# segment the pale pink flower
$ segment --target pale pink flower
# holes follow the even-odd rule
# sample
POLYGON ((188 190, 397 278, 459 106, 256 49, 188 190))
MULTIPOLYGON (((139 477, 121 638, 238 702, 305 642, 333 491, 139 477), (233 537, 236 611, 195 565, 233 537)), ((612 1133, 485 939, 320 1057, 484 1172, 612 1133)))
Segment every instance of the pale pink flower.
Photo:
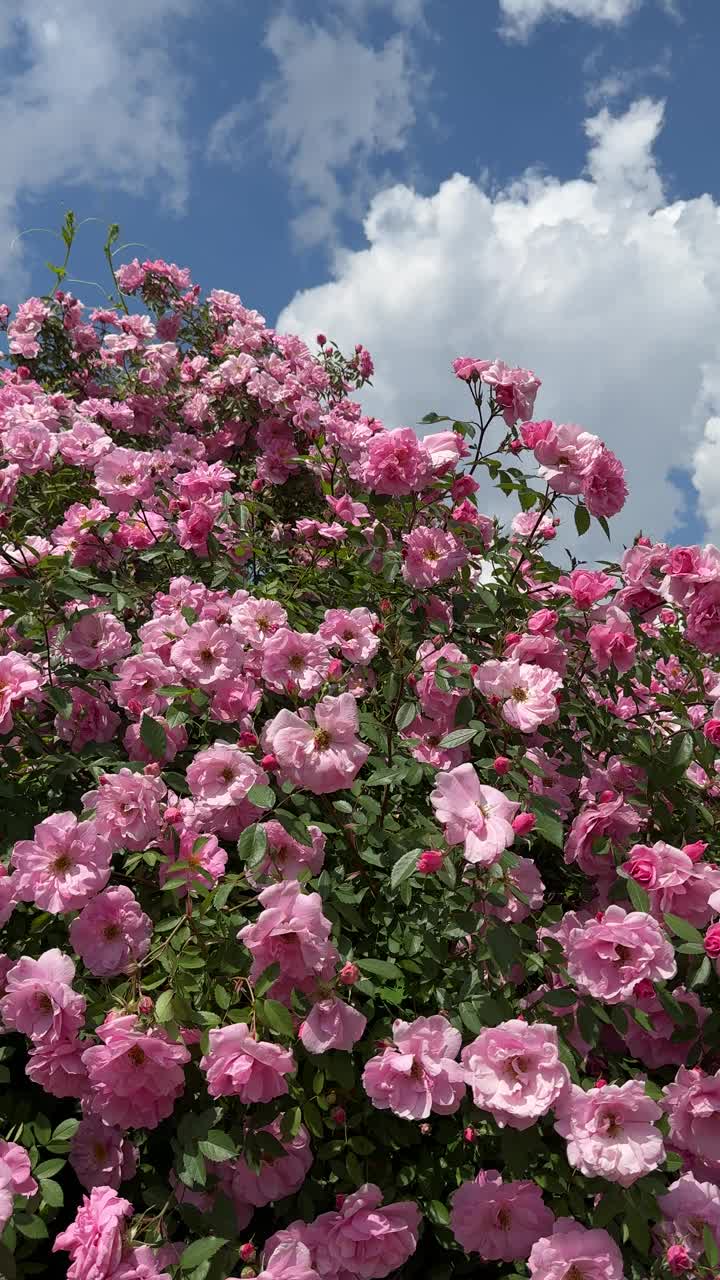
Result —
POLYGON ((693 598, 686 616, 686 635, 689 642, 705 653, 712 655, 720 654, 720 580, 716 578, 700 587, 693 598))
POLYGON ((527 1258, 536 1241, 552 1232, 555 1219, 550 1209, 545 1205, 540 1188, 532 1181, 504 1181, 497 1170, 489 1169, 479 1173, 474 1181, 464 1183, 453 1193, 450 1226, 456 1240, 465 1253, 477 1252, 484 1261, 514 1261, 527 1258))
POLYGON ((285 1076, 295 1074, 296 1064, 292 1051, 270 1042, 257 1040, 245 1022, 209 1030, 209 1050, 199 1063, 206 1076, 208 1091, 213 1098, 235 1095, 245 1104, 267 1102, 286 1093, 289 1089, 285 1076))
POLYGON ((617 585, 617 579, 603 572, 577 568, 568 575, 562 576, 558 579, 557 586, 568 592, 577 608, 586 611, 612 591, 617 585))
POLYGON ((153 495, 155 483, 151 468, 147 464, 147 455, 142 452, 122 447, 114 447, 102 455, 94 466, 94 481, 96 489, 110 508, 116 512, 128 510, 139 500, 145 501, 153 495))
POLYGON ((119 706, 132 710, 133 715, 139 716, 144 712, 155 716, 163 714, 168 706, 168 698, 157 691, 173 682, 173 670, 156 655, 150 653, 131 656, 120 662, 115 671, 117 679, 112 683, 112 695, 119 706))
POLYGON ((37 1183, 31 1175, 31 1164, 29 1155, 24 1147, 14 1142, 0 1139, 0 1181, 10 1188, 12 1194, 28 1198, 34 1195, 38 1189, 37 1183))
POLYGON ((34 475, 41 471, 51 469, 58 445, 57 436, 45 426, 39 423, 23 423, 12 427, 0 437, 3 454, 8 463, 17 465, 24 475, 34 475))
POLYGON ((484 913, 506 922, 520 923, 532 913, 541 909, 543 905, 545 887, 536 865, 532 859, 523 857, 516 857, 514 863, 506 870, 506 886, 507 896, 504 906, 499 906, 490 900, 480 905, 480 910, 484 913))
POLYGON ((232 625, 243 641, 255 647, 262 647, 267 639, 287 624, 287 613, 280 603, 274 600, 254 597, 250 596, 233 607, 231 614, 232 625))
POLYGON ((13 729, 13 713, 14 708, 21 706, 26 700, 40 701, 44 680, 36 666, 30 660, 15 653, 8 653, 0 656, 0 734, 8 733, 13 729))
POLYGON ((218 624, 210 618, 193 624, 172 647, 170 654, 171 662, 183 678, 190 684, 205 690, 212 690, 241 671, 243 660, 243 649, 231 626, 218 624))
POLYGON ((120 717, 102 700, 74 686, 69 692, 72 702, 72 708, 68 716, 57 716, 54 721, 54 730, 60 740, 68 743, 73 751, 78 751, 91 742, 102 744, 111 741, 115 736, 120 725, 120 717))
POLYGON ((416 1250, 421 1217, 416 1203, 405 1201, 383 1206, 382 1191, 373 1184, 366 1184, 346 1198, 338 1211, 321 1215, 310 1227, 314 1246, 311 1250, 314 1265, 321 1277, 352 1276, 360 1280, 380 1280, 403 1265, 416 1250))
POLYGON ((110 1186, 99 1186, 92 1189, 89 1196, 85 1196, 72 1224, 55 1238, 52 1248, 53 1253, 62 1250, 71 1254, 71 1263, 67 1272, 68 1280, 108 1280, 116 1274, 122 1256, 125 1224, 124 1220, 133 1214, 132 1205, 127 1200, 120 1198, 110 1186))
POLYGON ((246 869, 246 875, 253 885, 267 881, 297 879, 304 870, 309 870, 312 876, 317 876, 323 868, 326 837, 317 826, 310 824, 306 830, 312 844, 306 845, 293 838, 276 819, 261 824, 266 836, 267 844, 265 857, 259 865, 246 869))
POLYGON ((89 670, 105 666, 110 666, 129 653, 132 643, 131 637, 117 618, 112 614, 104 610, 83 612, 64 640, 63 651, 68 658, 77 665, 89 670))
POLYGON ((96 1187, 111 1187, 116 1190, 122 1182, 134 1176, 137 1163, 137 1150, 120 1129, 106 1124, 99 1117, 87 1116, 81 1119, 79 1126, 72 1138, 68 1160, 82 1186, 89 1191, 96 1187))
POLYGON ((567 1141, 567 1156, 569 1163, 587 1177, 600 1177, 627 1187, 659 1166, 666 1159, 662 1135, 656 1124, 662 1114, 661 1108, 646 1094, 643 1079, 632 1079, 620 1086, 610 1084, 585 1091, 571 1084, 556 1106, 555 1128, 567 1141))
POLYGON ((348 1052, 363 1035, 368 1020, 357 1010, 343 1001, 333 997, 329 997, 314 1004, 299 1029, 299 1037, 307 1052, 314 1054, 321 1054, 331 1050, 348 1052))
MULTIPOLYGON (((257 1280, 320 1280, 318 1273, 312 1266, 312 1257, 310 1248, 299 1242, 287 1242, 277 1245, 263 1270, 259 1272, 257 1280)), ((228 1280, 237 1280, 237 1277, 229 1277, 228 1280)))
POLYGON ((459 431, 449 430, 426 435, 422 440, 422 447, 429 456, 431 460, 434 472, 439 475, 444 475, 450 467, 454 467, 459 459, 469 455, 469 446, 459 431))
POLYGON ((97 423, 78 417, 73 424, 72 428, 58 434, 58 448, 63 460, 74 466, 83 466, 92 467, 96 461, 114 445, 112 439, 97 423))
POLYGON ((262 1162, 258 1171, 252 1170, 243 1157, 225 1162, 215 1167, 220 1188, 234 1204, 239 1216, 247 1210, 273 1203, 295 1193, 300 1189, 313 1162, 313 1155, 308 1132, 302 1125, 293 1139, 285 1140, 282 1136, 280 1117, 259 1131, 267 1133, 283 1147, 285 1153, 262 1162))
POLYGON ((365 608, 348 609, 329 609, 325 611, 324 620, 318 630, 318 635, 329 648, 338 648, 345 659, 355 665, 367 665, 375 655, 380 645, 380 637, 373 631, 379 620, 376 614, 365 608))
POLYGON ((82 1060, 82 1054, 86 1044, 77 1039, 75 1034, 50 1042, 41 1041, 29 1053, 26 1068, 27 1077, 53 1097, 64 1098, 70 1097, 86 1101, 89 1091, 87 1072, 82 1060))
POLYGON ((704 1228, 708 1228, 717 1245, 720 1246, 720 1187, 714 1183, 698 1181, 692 1173, 687 1173, 672 1183, 666 1194, 658 1197, 658 1203, 663 1215, 661 1234, 668 1240, 681 1238, 694 1261, 699 1261, 705 1249, 704 1228))
POLYGON ((186 773, 187 782, 193 796, 204 805, 213 808, 224 808, 231 805, 237 805, 244 801, 253 785, 268 785, 268 775, 245 751, 233 744, 217 741, 213 745, 198 753, 188 767, 186 773))
POLYGON ((491 866, 514 841, 512 823, 520 804, 509 800, 495 788, 482 785, 472 764, 467 763, 437 775, 435 787, 429 796, 438 820, 445 828, 445 837, 449 845, 464 843, 464 856, 468 862, 483 866, 491 866))
POLYGON ((541 478, 557 492, 568 494, 579 494, 582 490, 584 477, 604 447, 598 437, 574 424, 558 424, 550 423, 548 431, 531 446, 540 465, 539 471, 541 478))
POLYGON ((307 719, 284 708, 265 726, 262 742, 265 749, 275 755, 283 777, 316 794, 322 794, 349 787, 369 755, 369 749, 357 738, 358 726, 357 702, 352 694, 345 693, 336 697, 330 696, 324 698, 314 707, 315 725, 307 719))
POLYGON ((74 1036, 84 1022, 86 1002, 84 997, 73 990, 71 985, 75 975, 75 966, 72 960, 58 949, 51 949, 41 954, 37 960, 25 955, 8 971, 4 998, 0 1001, 0 1015, 6 1028, 13 1029, 27 1036, 35 1042, 42 1042, 49 1045, 74 1036))
POLYGON ((682 987, 674 987, 672 997, 682 1006, 688 1006, 689 1020, 681 1027, 687 1039, 676 1039, 678 1027, 664 1007, 653 989, 645 991, 640 987, 633 992, 633 1007, 647 1015, 652 1031, 642 1027, 632 1018, 628 1018, 624 1038, 630 1054, 652 1070, 668 1066, 678 1066, 683 1064, 697 1041, 703 1024, 709 1016, 709 1010, 703 1006, 695 993, 682 987))
POLYGON ((403 535, 404 551, 402 574, 405 581, 415 588, 427 588, 451 578, 461 568, 468 558, 468 552, 454 535, 441 529, 429 526, 419 526, 410 533, 403 535))
POLYGON ((183 1044, 171 1041, 160 1028, 142 1029, 134 1015, 109 1016, 96 1032, 103 1043, 86 1048, 82 1056, 92 1090, 91 1110, 109 1124, 122 1128, 154 1128, 171 1114, 176 1100, 183 1091, 185 1082, 183 1067, 190 1059, 190 1054, 183 1044))
POLYGON ((708 1076, 701 1068, 688 1069, 681 1065, 674 1081, 664 1089, 663 1106, 669 1117, 670 1123, 669 1137, 672 1144, 698 1158, 715 1171, 720 1170, 720 1071, 708 1076))
POLYGON ((161 805, 167 793, 167 788, 160 778, 134 772, 124 767, 116 773, 102 775, 98 790, 84 794, 82 800, 86 811, 94 810, 95 818, 99 828, 107 831, 108 838, 118 847, 130 850, 142 850, 159 834, 162 824, 161 805))
POLYGON ((16 870, 14 885, 17 897, 53 914, 81 908, 106 885, 110 877, 112 846, 95 821, 79 822, 73 813, 63 812, 51 815, 35 827, 33 839, 17 842, 13 849, 11 861, 16 870))
POLYGON ((562 687, 562 679, 555 672, 512 659, 503 661, 490 660, 480 665, 474 677, 475 686, 488 698, 501 700, 503 718, 514 728, 526 733, 534 732, 541 724, 551 723, 558 719, 559 711, 555 695, 562 687))
POLYGON ((638 911, 627 912, 620 906, 610 905, 599 920, 593 918, 584 925, 571 930, 565 944, 567 967, 570 978, 579 991, 593 996, 608 1004, 619 1004, 631 999, 634 987, 642 980, 657 981, 673 977, 676 971, 674 948, 652 915, 638 911))
POLYGON ((280 968, 279 980, 271 988, 272 994, 288 993, 294 987, 302 991, 313 987, 317 980, 326 981, 332 978, 339 956, 330 939, 331 923, 322 913, 322 899, 318 893, 304 893, 295 880, 269 886, 258 895, 263 910, 255 923, 244 926, 237 935, 254 957, 249 978, 254 982, 271 964, 278 963, 280 968))
POLYGON ((0 927, 4 926, 10 918, 18 901, 18 881, 16 875, 10 875, 5 864, 0 864, 0 927))
POLYGON ((625 1280, 624 1264, 620 1250, 610 1235, 603 1229, 587 1229, 570 1217, 557 1220, 552 1234, 539 1240, 532 1248, 528 1263, 531 1280, 625 1280))
POLYGON ((624 843, 626 839, 641 826, 640 814, 620 794, 609 800, 584 805, 572 823, 565 843, 564 858, 568 865, 575 863, 589 876, 611 879, 615 873, 613 850, 624 843), (609 840, 606 853, 595 852, 595 844, 609 840))
POLYGON ((69 934, 70 944, 90 972, 99 977, 109 977, 131 971, 132 967, 148 953, 152 931, 152 921, 142 910, 130 888, 125 885, 115 885, 96 895, 80 912, 70 925, 69 934))
POLYGON ((555 1104, 569 1082, 569 1073, 559 1058, 557 1029, 551 1025, 540 1023, 531 1024, 519 1019, 512 1019, 497 1026, 485 1028, 473 1042, 464 1048, 461 1056, 466 1080, 471 1089, 476 1106, 490 1112, 498 1125, 522 1130, 530 1127, 555 1104))
POLYGON ((290 684, 305 698, 318 691, 327 678, 331 658, 326 644, 319 635, 297 632, 282 626, 264 643, 261 672, 263 680, 273 689, 283 692, 290 684))
POLYGON ((440 1014, 408 1023, 397 1019, 393 1025, 393 1045, 368 1061, 363 1074, 363 1085, 374 1106, 379 1109, 388 1109, 405 1119, 425 1119, 432 1111, 443 1116, 458 1111, 465 1092, 464 1072, 456 1059, 462 1043, 461 1034, 440 1014))

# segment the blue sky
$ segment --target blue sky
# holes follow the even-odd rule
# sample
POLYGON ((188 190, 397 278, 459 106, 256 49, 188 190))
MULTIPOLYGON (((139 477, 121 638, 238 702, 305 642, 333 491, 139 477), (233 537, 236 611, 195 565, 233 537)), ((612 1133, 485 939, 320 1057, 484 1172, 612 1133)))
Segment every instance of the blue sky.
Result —
MULTIPOLYGON (((545 383, 538 406, 547 415, 585 422, 627 461, 634 501, 624 540, 638 527, 688 540, 720 533, 720 160, 715 146, 720 9, 717 0, 239 0, 127 0, 114 11, 86 0, 29 0, 7 4, 0 17, 4 158, 0 187, 0 278, 6 299, 48 287, 44 261, 60 252, 51 238, 25 229, 58 226, 66 207, 87 218, 73 262, 78 277, 100 279, 104 224, 117 220, 124 240, 142 242, 127 255, 160 256, 191 267, 198 283, 236 290, 247 304, 309 335, 318 329, 371 346, 379 369, 372 409, 396 426, 430 408, 462 408, 446 368, 454 354, 495 355, 534 367, 545 383)), ((75 291, 91 302, 100 292, 78 284, 75 291)))

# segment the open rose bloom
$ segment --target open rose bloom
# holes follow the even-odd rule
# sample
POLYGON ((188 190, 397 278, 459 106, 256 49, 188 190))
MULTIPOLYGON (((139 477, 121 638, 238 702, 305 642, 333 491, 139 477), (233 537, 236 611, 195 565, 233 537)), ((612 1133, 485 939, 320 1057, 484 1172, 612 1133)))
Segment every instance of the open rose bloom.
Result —
MULTIPOLYGON (((543 417, 539 374, 491 351, 448 360, 446 393, 467 403, 421 416, 410 400, 385 422, 373 415, 392 368, 358 339, 344 355, 331 333, 283 334, 233 291, 196 285, 188 268, 155 256, 125 260, 111 228, 101 294, 77 280, 74 264, 50 294, 0 308, 0 1275, 67 1275, 69 1280, 409 1280, 522 1275, 532 1280, 717 1280, 720 1254, 720 548, 633 538, 634 516, 609 524, 630 499, 612 411, 604 440, 585 424, 543 417)), ((128 33, 147 111, 133 131, 155 155, 158 75, 137 15, 163 6, 134 4, 128 33)), ((672 237, 701 225, 709 245, 718 228, 687 204, 672 222, 633 206, 672 256, 672 237)), ((433 328, 433 301, 421 263, 417 322, 433 328)), ((312 29, 320 52, 342 6, 330 4, 312 29)), ((381 215, 403 238, 407 192, 381 215)), ((598 383, 622 397, 622 382, 598 361, 598 383)), ((407 342, 403 359, 419 386, 426 375, 407 342)), ((513 274, 498 260, 497 287, 512 296, 513 274)), ((332 114, 320 122, 314 150, 336 132, 332 114)), ((381 309, 395 308, 398 286, 389 272, 381 309)), ((536 227, 540 280, 549 228, 536 227)), ((606 116, 622 140, 635 118, 606 116)), ((78 225, 68 214, 61 240, 71 250, 78 225)), ((65 77, 82 87, 93 76, 73 66, 65 77)), ((390 28, 408 2, 383 7, 390 28)), ((86 54, 87 30, 75 24, 73 41, 86 54)), ((109 110, 116 113, 118 90, 107 73, 109 110)), ((368 224, 377 254, 378 205, 368 224)))

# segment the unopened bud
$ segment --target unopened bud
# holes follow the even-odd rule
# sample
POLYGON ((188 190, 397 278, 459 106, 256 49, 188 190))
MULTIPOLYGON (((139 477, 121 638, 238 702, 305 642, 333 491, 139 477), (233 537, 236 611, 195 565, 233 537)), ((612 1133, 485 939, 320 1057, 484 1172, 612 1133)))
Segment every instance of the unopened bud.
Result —
POLYGON ((241 1260, 247 1263, 253 1262, 256 1256, 256 1251, 255 1247, 252 1243, 248 1242, 240 1245, 239 1254, 241 1260))
POLYGON ((150 996, 143 996, 139 999, 138 1006, 138 1011, 141 1015, 146 1016, 150 1015, 154 1009, 154 1002, 150 996))
POLYGON ((339 981, 344 985, 351 986, 358 982, 360 975, 360 971, 357 965, 351 962, 347 962, 340 970, 338 976, 339 981))

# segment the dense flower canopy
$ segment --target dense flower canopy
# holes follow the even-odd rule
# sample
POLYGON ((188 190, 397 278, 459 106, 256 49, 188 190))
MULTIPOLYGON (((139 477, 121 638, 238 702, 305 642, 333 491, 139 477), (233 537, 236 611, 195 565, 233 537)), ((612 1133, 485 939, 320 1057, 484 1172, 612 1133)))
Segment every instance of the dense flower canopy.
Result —
POLYGON ((720 551, 637 540, 618 563, 588 564, 555 549, 567 514, 577 536, 617 514, 628 497, 621 462, 583 426, 533 419, 540 379, 499 359, 457 358, 453 373, 467 385, 471 418, 383 426, 353 399, 374 371, 361 345, 347 359, 321 334, 313 351, 221 289, 203 298, 187 270, 161 261, 114 265, 114 229, 106 247, 115 293, 92 310, 61 288, 1 314, 8 347, 0 365, 0 779, 4 810, 0 868, 0 1063, 5 1103, 0 1142, 0 1274, 21 1277, 66 1268, 70 1280, 222 1280, 242 1274, 285 1280, 375 1280, 391 1274, 581 1280, 714 1275, 720 1270, 720 861, 717 844, 720 725, 720 551))

